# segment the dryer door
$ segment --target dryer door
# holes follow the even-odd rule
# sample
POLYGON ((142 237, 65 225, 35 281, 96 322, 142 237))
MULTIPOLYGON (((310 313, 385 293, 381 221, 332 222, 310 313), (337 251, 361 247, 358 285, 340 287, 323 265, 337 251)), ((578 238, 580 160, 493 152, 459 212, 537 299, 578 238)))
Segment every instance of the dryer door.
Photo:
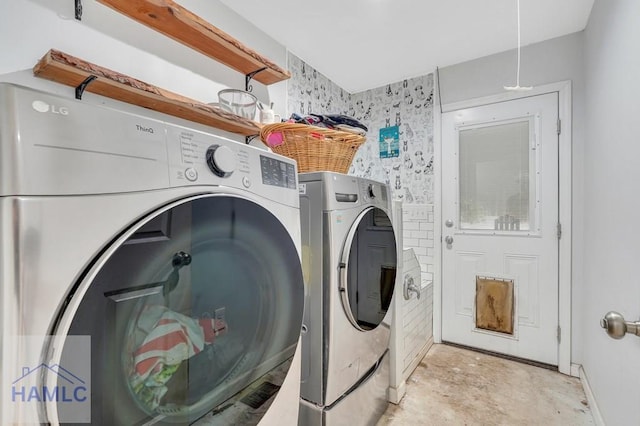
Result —
MULTIPOLYGON (((288 232, 277 218, 264 208, 243 198, 210 194, 185 199, 163 208, 136 224, 113 243, 95 263, 75 290, 51 335, 57 336, 78 335, 91 336, 91 425, 191 424, 204 416, 212 424, 256 424, 265 412, 286 375, 297 345, 303 315, 304 289, 298 252, 288 232)), ((65 403, 57 402, 46 407, 48 419, 64 419, 65 403)), ((58 357, 60 366, 72 367, 73 348, 66 343, 58 357)))
POLYGON ((362 331, 373 330, 382 322, 389 308, 394 291, 397 264, 396 241, 390 218, 384 210, 371 206, 360 214, 349 232, 343 248, 340 266, 341 270, 340 279, 340 292, 342 303, 345 313, 354 327, 362 331))

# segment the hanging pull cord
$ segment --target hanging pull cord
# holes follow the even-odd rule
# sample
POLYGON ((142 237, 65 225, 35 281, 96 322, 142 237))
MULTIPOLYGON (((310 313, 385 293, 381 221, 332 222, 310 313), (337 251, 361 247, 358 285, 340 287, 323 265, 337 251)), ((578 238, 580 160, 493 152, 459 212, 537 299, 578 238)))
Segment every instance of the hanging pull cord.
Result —
POLYGON ((517 67, 516 82, 516 86, 520 87, 520 75, 521 53, 521 34, 520 11, 520 0, 517 0, 517 67))
POLYGON ((522 91, 531 90, 532 88, 531 86, 527 86, 523 87, 520 86, 520 73, 521 51, 521 41, 520 18, 520 0, 517 0, 517 63, 516 82, 516 86, 504 86, 504 90, 518 91, 522 91))

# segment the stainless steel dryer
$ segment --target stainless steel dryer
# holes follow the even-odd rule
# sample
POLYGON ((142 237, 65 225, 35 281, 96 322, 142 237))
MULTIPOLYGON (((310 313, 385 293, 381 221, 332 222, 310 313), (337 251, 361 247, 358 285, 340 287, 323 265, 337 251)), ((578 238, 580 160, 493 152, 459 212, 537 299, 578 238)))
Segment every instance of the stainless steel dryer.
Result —
POLYGON ((90 101, 78 101, 7 84, 0 84, 0 364, 0 416, 3 424, 35 423, 46 424, 89 423, 96 425, 201 424, 294 425, 297 421, 299 394, 300 359, 298 342, 304 307, 304 287, 300 263, 299 202, 295 161, 211 134, 213 129, 125 104, 111 108, 99 105, 101 97, 93 96, 90 101))
POLYGON ((390 218, 391 208, 390 192, 384 184, 366 179, 329 172, 299 174, 301 220, 303 252, 303 268, 308 286, 308 295, 302 337, 303 352, 301 390, 300 425, 373 425, 386 409, 389 380, 388 348, 390 333, 390 307, 396 279, 397 256, 395 235, 390 218))

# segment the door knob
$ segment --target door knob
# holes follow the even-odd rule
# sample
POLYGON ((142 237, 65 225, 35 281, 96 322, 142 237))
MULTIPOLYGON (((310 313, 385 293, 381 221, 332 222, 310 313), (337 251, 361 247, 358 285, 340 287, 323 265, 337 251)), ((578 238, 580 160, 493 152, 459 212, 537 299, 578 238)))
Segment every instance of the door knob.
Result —
POLYGON ((600 321, 601 328, 604 328, 609 336, 615 339, 622 339, 627 333, 637 335, 635 336, 640 336, 640 322, 626 322, 622 315, 614 311, 610 311, 600 321))
POLYGON ((446 236, 445 239, 445 243, 448 245, 452 245, 453 241, 454 241, 452 236, 446 236))

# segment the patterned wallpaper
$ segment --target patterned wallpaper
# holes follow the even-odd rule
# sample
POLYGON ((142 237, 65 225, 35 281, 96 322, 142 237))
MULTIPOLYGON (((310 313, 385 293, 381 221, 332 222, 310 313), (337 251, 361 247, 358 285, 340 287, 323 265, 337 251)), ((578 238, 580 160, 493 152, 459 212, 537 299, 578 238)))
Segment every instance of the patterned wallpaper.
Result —
POLYGON ((433 179, 433 74, 409 79, 382 87, 351 95, 291 53, 289 53, 289 69, 292 75, 288 85, 288 112, 304 115, 310 112, 321 114, 328 113, 349 115, 359 120, 369 128, 366 143, 361 146, 354 159, 348 174, 365 177, 387 183, 391 188, 394 199, 401 200, 406 203, 427 204, 433 203, 434 184, 433 179), (380 158, 379 141, 380 128, 399 126, 399 157, 380 158))
POLYGON ((288 69, 293 76, 288 81, 288 91, 287 102, 288 114, 296 113, 300 115, 306 115, 310 113, 324 114, 327 113, 348 115, 348 106, 350 102, 351 95, 323 75, 294 55, 289 52, 288 61, 288 69))

